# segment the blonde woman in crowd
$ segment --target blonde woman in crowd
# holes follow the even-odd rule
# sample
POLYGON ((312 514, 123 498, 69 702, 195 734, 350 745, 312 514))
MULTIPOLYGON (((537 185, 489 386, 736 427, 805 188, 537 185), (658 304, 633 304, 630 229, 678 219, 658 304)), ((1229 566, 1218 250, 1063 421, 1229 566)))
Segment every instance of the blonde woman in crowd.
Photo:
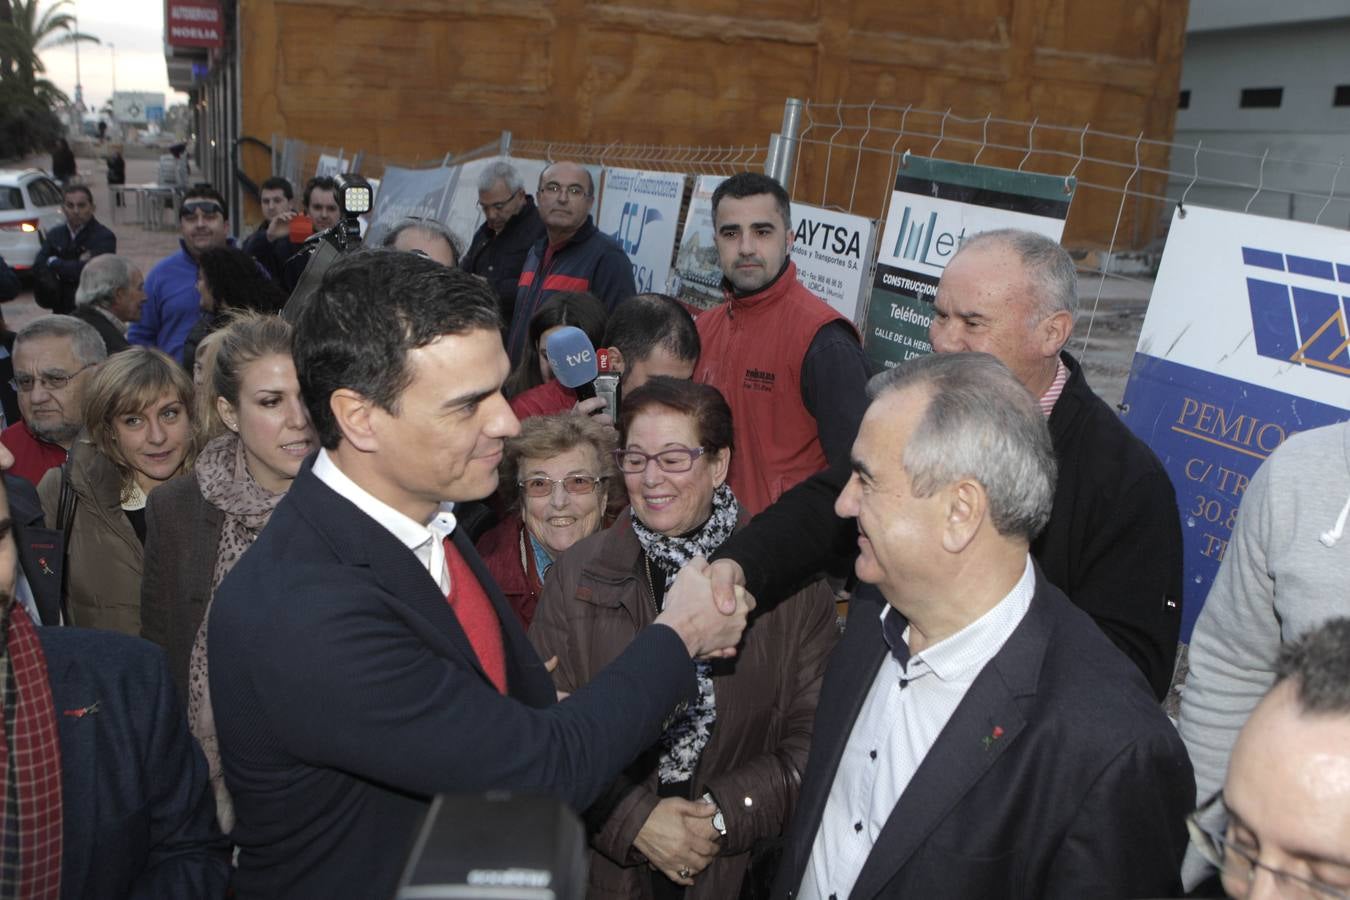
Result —
POLYGON ((317 440, 303 402, 291 353, 291 327, 278 316, 244 313, 219 333, 208 382, 201 390, 216 397, 210 414, 220 430, 204 447, 193 472, 181 476, 156 493, 147 510, 147 565, 142 594, 143 636, 166 648, 173 681, 187 704, 190 727, 207 756, 221 828, 228 832, 233 826, 232 804, 224 785, 207 681, 207 614, 217 586, 258 536, 317 440))

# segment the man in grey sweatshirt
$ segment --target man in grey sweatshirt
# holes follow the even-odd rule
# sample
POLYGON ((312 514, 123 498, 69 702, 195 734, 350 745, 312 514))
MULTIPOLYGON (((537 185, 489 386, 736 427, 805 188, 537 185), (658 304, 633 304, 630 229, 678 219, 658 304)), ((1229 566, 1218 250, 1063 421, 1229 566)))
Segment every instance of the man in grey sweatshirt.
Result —
MULTIPOLYGON (((1195 770, 1198 803, 1213 795, 1223 783, 1236 735, 1275 680, 1275 664, 1280 648, 1331 618, 1350 615, 1350 537, 1344 534, 1350 506, 1350 421, 1293 435, 1263 463, 1247 487, 1227 551, 1194 629, 1189 652, 1189 674, 1181 696, 1180 731, 1195 770)), ((1192 848, 1183 873, 1188 890, 1203 877, 1206 867, 1192 848)))

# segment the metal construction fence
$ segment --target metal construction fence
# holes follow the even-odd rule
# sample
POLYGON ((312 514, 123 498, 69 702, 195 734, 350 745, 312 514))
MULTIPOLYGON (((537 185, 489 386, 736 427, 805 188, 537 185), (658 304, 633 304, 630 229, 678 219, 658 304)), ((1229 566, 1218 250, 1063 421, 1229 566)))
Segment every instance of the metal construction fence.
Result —
POLYGON ((393 159, 365 153, 360 147, 324 147, 293 139, 273 138, 272 171, 301 184, 325 162, 378 178, 387 165, 417 168, 448 166, 499 155, 546 160, 570 159, 588 164, 714 176, 749 170, 765 171, 782 179, 794 200, 883 220, 895 178, 912 155, 1062 176, 1076 182, 1077 195, 1067 224, 1065 242, 1071 249, 1106 251, 1107 255, 1158 249, 1176 203, 1185 202, 1350 228, 1350 176, 1343 177, 1344 161, 1299 159, 1212 146, 1178 143, 1094 130, 1089 123, 1069 125, 984 116, 966 117, 954 112, 877 104, 788 100, 785 104, 782 128, 759 143, 719 146, 560 142, 502 134, 501 140, 434 158, 393 159))
POLYGON ((858 104, 787 99, 779 131, 750 144, 720 146, 567 142, 517 137, 508 131, 489 144, 425 159, 392 159, 365 153, 360 147, 324 147, 273 136, 271 169, 299 186, 324 165, 379 178, 387 166, 414 168, 449 167, 496 156, 548 161, 567 159, 590 165, 701 175, 727 175, 752 169, 776 176, 796 201, 885 221, 895 179, 912 155, 1064 177, 1066 193, 1075 193, 1062 241, 1076 256, 1081 271, 1095 278, 1096 302, 1087 304, 1085 323, 1089 333, 1105 286, 1116 280, 1135 281, 1156 266, 1174 210, 1187 203, 1350 228, 1350 176, 1343 177, 1344 160, 1294 159, 1271 153, 1174 142, 1094 130, 1089 122, 1076 125, 1019 120, 877 103, 858 104))

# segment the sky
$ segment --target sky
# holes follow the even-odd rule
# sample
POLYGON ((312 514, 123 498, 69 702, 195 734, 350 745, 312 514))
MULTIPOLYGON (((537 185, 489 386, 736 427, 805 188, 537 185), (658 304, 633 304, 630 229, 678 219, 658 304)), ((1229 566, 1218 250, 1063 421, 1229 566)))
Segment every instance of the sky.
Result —
MULTIPOLYGON (((116 72, 115 79, 117 91, 146 91, 165 94, 166 107, 187 102, 187 95, 169 89, 163 48, 164 0, 75 0, 62 9, 78 15, 80 31, 100 38, 100 45, 82 41, 79 50, 81 79, 85 104, 91 110, 97 110, 111 97, 114 75, 113 64, 114 54, 109 45, 115 45, 116 72)), ((76 78, 75 50, 71 45, 41 51, 40 56, 47 70, 46 77, 74 99, 76 78)), ((47 9, 52 0, 40 0, 40 11, 47 9)))

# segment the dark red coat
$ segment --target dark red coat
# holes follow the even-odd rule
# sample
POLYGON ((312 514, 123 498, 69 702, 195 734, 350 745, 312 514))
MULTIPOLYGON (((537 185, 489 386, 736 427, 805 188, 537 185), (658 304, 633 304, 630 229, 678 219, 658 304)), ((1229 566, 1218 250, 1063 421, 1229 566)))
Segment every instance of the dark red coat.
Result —
POLYGON ((479 539, 476 548, 511 608, 516 612, 524 628, 529 629, 542 589, 542 582, 536 567, 533 552, 525 532, 523 521, 518 513, 512 513, 479 539))

